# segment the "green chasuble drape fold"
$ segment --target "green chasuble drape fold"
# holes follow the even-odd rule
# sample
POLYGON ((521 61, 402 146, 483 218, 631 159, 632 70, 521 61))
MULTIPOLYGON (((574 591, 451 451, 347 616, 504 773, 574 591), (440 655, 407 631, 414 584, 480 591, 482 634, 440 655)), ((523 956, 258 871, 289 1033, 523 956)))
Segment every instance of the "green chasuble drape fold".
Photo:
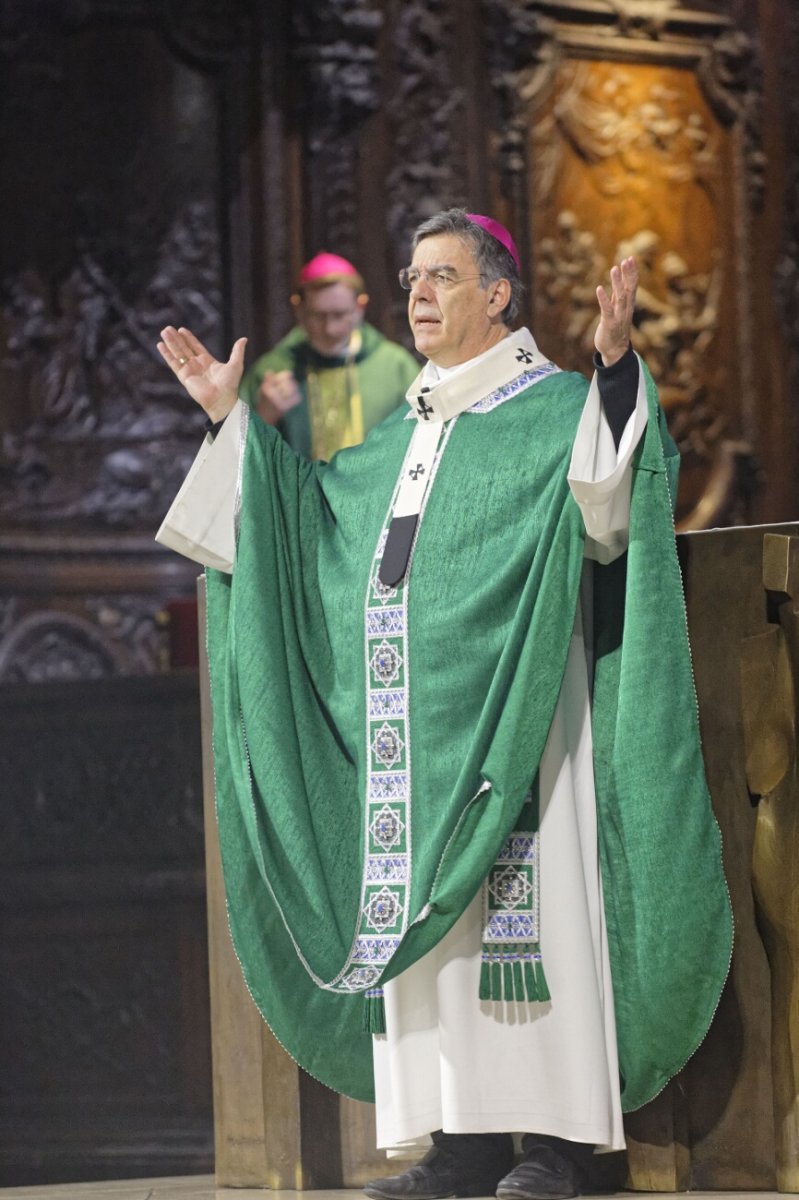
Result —
MULTIPOLYGON (((208 616, 218 817, 232 936, 253 998, 280 1041, 307 1071, 348 1095, 372 1098, 371 1039, 361 1031, 363 1005, 355 954, 364 898, 374 886, 369 850, 375 781, 372 699, 376 666, 366 655, 364 625, 376 597, 375 558, 415 422, 398 413, 327 465, 301 460, 265 424, 250 420, 245 447, 236 567, 231 577, 208 572, 208 616)), ((409 784, 395 838, 396 857, 381 861, 403 879, 390 950, 363 986, 391 978, 427 952, 451 927, 478 889, 514 823, 536 773, 559 694, 580 588, 583 559, 583 521, 567 486, 567 468, 587 385, 579 375, 555 374, 488 412, 467 412, 448 422, 403 592, 386 598, 388 654, 407 712, 392 728, 409 784)), ((634 471, 630 551, 619 563, 595 569, 598 648, 595 700, 600 840, 626 1108, 645 1102, 687 1058, 709 1025, 730 960, 730 919, 716 827, 704 783, 667 476, 674 455, 651 388, 652 417, 634 471)))

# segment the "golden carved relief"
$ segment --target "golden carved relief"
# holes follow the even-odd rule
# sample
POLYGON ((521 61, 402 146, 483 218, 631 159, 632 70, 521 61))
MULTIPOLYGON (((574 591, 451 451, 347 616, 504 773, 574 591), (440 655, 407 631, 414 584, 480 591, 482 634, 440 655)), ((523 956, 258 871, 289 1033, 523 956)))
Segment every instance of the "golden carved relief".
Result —
POLYGON ((698 527, 719 514, 742 449, 737 441, 736 310, 730 265, 733 260, 733 150, 729 133, 714 119, 693 72, 676 66, 563 61, 556 83, 532 122, 531 187, 535 215, 534 314, 540 341, 560 361, 584 371, 591 349, 596 316, 595 286, 607 281, 610 264, 635 253, 641 277, 633 341, 657 380, 673 433, 684 455, 679 511, 684 527, 698 527))

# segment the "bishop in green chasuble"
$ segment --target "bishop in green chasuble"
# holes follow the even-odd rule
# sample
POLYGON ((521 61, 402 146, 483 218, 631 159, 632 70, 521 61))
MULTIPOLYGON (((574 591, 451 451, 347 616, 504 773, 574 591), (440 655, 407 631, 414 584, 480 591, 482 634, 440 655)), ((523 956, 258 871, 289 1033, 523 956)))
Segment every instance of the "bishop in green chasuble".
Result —
MULTIPOLYGON (((251 993, 279 1040, 309 1072, 340 1091, 366 1100, 372 1096, 371 1039, 363 1033, 364 992, 396 975, 430 950, 471 902, 513 827, 536 776, 561 684, 577 607, 586 538, 583 519, 567 485, 569 458, 588 389, 584 378, 520 361, 509 381, 442 422, 429 469, 412 452, 419 415, 396 413, 358 446, 323 464, 304 461, 262 422, 246 421, 234 573, 208 572, 209 628, 218 811, 232 934, 251 993), (409 570, 401 586, 387 589, 378 576, 388 522, 405 474, 430 469, 409 570)), ((600 836, 625 1108, 643 1104, 681 1067, 703 1036, 716 1006, 730 957, 730 918, 718 836, 704 782, 671 507, 676 459, 649 381, 649 422, 633 463, 629 552, 611 565, 595 567, 596 666, 594 688, 594 732, 600 836)))
MULTIPOLYGON (((380 1031, 381 996, 428 962, 484 891, 486 917, 482 1004, 520 1003, 556 1012, 560 997, 547 989, 537 899, 538 813, 540 782, 578 634, 591 627, 591 729, 598 846, 585 851, 601 864, 599 937, 609 958, 623 1109, 644 1105, 684 1064, 706 1034, 730 965, 732 926, 718 831, 704 779, 685 613, 671 517, 678 461, 651 380, 642 365, 637 403, 618 452, 627 465, 581 499, 579 479, 596 478, 603 437, 596 388, 547 362, 524 329, 435 381, 424 373, 408 393, 408 405, 327 463, 306 461, 239 402, 214 442, 206 444, 159 532, 159 540, 213 568, 208 570, 208 635, 218 818, 232 936, 250 992, 279 1041, 308 1072, 348 1096, 374 1098, 373 1040, 363 1028, 380 1031), (194 521, 189 511, 198 490, 206 494, 206 513, 194 521), (208 465, 227 462, 227 483, 217 486, 208 465), (625 520, 617 529, 611 517, 620 492, 625 520)), ((177 374, 201 347, 170 330, 164 357, 177 374)))

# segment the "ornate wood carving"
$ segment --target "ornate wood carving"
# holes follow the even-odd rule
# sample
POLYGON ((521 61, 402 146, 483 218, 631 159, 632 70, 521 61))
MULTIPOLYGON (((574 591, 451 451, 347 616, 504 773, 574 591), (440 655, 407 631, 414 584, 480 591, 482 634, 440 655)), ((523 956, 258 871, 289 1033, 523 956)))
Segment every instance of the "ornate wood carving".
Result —
POLYGON ((757 210, 762 205, 765 182, 766 158, 762 138, 762 71, 758 45, 754 39, 741 30, 731 29, 714 39, 707 53, 700 61, 697 72, 708 98, 722 121, 740 128, 746 177, 746 191, 750 205, 757 210))
POLYGON ((300 106, 307 123, 309 148, 314 152, 320 149, 326 134, 344 131, 359 123, 378 108, 379 100, 376 41, 383 23, 383 17, 370 0, 301 0, 292 8, 292 56, 302 75, 303 85, 300 106))
MULTIPOLYGON (((718 340, 721 329, 734 323, 735 311, 729 301, 733 246, 720 183, 730 171, 731 149, 690 85, 691 77, 631 64, 607 69, 601 63, 564 65, 555 98, 539 120, 534 133, 536 210, 547 234, 539 239, 537 273, 544 288, 538 292, 538 324, 562 344, 562 353, 578 364, 573 348, 581 345, 587 360, 596 319, 595 286, 606 279, 611 263, 633 252, 638 260, 641 282, 633 341, 652 369, 683 455, 684 474, 681 513, 693 523, 705 489, 715 494, 720 479, 728 479, 730 433, 735 440, 738 419, 728 394, 733 381, 726 372, 731 343, 718 340), (638 231, 626 237, 632 218, 638 231)), ((720 497, 721 509, 730 510, 730 496, 720 497)), ((740 501, 748 499, 741 479, 740 501)))
MULTIPOLYGON (((462 135, 466 100, 463 88, 458 85, 453 65, 455 58, 455 27, 460 11, 450 0, 388 0, 388 42, 390 49, 386 69, 386 118, 388 135, 392 148, 392 164, 386 180, 387 208, 385 218, 389 239, 392 264, 397 270, 406 264, 411 231, 425 218, 448 206, 465 202, 467 171, 462 135)), ((396 296, 393 306, 396 328, 406 327, 404 298, 396 296)))
POLYGON ((18 623, 0 647, 0 682, 39 682, 74 679, 94 679, 108 677, 116 672, 116 664, 109 647, 98 629, 87 621, 64 613, 40 612, 29 616, 18 623))
POLYGON ((488 59, 491 82, 497 102, 496 145, 495 150, 503 177, 520 176, 526 170, 526 154, 528 109, 553 83, 561 56, 561 49, 557 39, 557 25, 553 18, 542 15, 536 0, 484 0, 482 5, 486 26, 491 32, 488 48, 488 59))
POLYGON ((124 296, 121 285, 87 245, 81 250, 75 267, 56 285, 34 272, 19 273, 2 281, 7 299, 0 310, 0 323, 6 332, 6 352, 0 360, 0 373, 14 390, 29 397, 31 420, 24 429, 5 434, 0 461, 0 515, 13 524, 70 523, 124 527, 153 525, 175 494, 202 429, 201 414, 187 403, 185 395, 165 371, 154 346, 163 325, 176 319, 176 312, 204 340, 214 342, 220 326, 220 266, 217 236, 209 204, 198 200, 178 214, 157 249, 153 270, 133 297, 124 296))
POLYGON ((176 612, 172 629, 168 614, 175 599, 193 595, 197 566, 156 546, 150 532, 138 538, 128 535, 82 537, 11 534, 0 537, 0 682, 60 680, 157 673, 169 667, 171 646, 178 635, 184 644, 192 631, 176 627, 187 618, 176 612))
POLYGON ((243 37, 241 4, 202 3, 183 26, 177 5, 134 0, 130 5, 101 0, 38 9, 10 0, 2 12, 0 99, 4 109, 3 173, 16 201, 0 234, 0 378, 0 512, 4 595, 11 598, 0 647, 0 676, 4 681, 91 678, 159 671, 165 663, 159 614, 166 601, 191 589, 196 569, 172 569, 151 539, 200 443, 204 419, 165 369, 155 348, 162 326, 176 321, 190 325, 213 350, 221 347, 222 289, 217 85, 210 77, 243 37), (110 65, 124 45, 125 71, 110 65), (181 42, 180 61, 164 47, 181 42), (147 545, 130 545, 138 530, 147 545))
POLYGON ((729 183, 744 173, 749 212, 761 203, 766 162, 760 138, 761 81, 755 40, 732 25, 727 5, 697 7, 635 0, 615 0, 610 4, 516 0, 483 0, 482 9, 492 34, 489 56, 498 130, 494 150, 497 169, 512 202, 516 227, 530 233, 537 331, 560 362, 586 369, 596 320, 595 289, 621 255, 636 253, 642 277, 634 341, 657 378, 685 464, 680 509, 687 524, 746 516, 758 477, 750 451, 741 438, 749 429, 747 375, 741 384, 727 375, 731 356, 745 364, 749 345, 736 345, 731 330, 751 339, 749 318, 730 299, 739 282, 734 223, 747 220, 729 183))
POLYGON ((51 608, 20 613, 21 605, 12 599, 7 612, 8 619, 0 627, 0 683, 29 682, 48 682, 107 678, 116 675, 151 674, 169 667, 169 634, 167 613, 154 611, 154 599, 148 596, 110 596, 93 595, 85 597, 79 611, 51 608))
MULTIPOLYGON (((688 48, 699 39, 714 36, 731 22, 735 8, 735 0, 700 0, 699 4, 690 0, 537 0, 537 7, 558 21, 567 42, 581 42, 583 46, 616 50, 619 43, 632 42, 661 43, 657 48, 649 47, 655 53, 673 54, 679 48, 688 48)), ((637 48, 628 45, 625 56, 635 55, 637 48)), ((522 5, 527 0, 516 0, 522 5)))
MULTIPOLYGON (((720 120, 742 128, 749 198, 754 207, 761 203, 765 165, 761 128, 762 82, 758 43, 753 36, 732 24, 733 0, 705 4, 701 8, 674 0, 564 0, 481 0, 491 32, 492 82, 499 98, 499 110, 513 133, 519 122, 519 102, 529 106, 553 78, 553 60, 562 48, 575 55, 637 61, 670 61, 674 63, 695 63, 700 78, 720 120)), ((517 132, 513 143, 500 155, 504 165, 522 171, 518 150, 521 143, 517 132)))
POLYGON ((378 69, 377 40, 383 24, 383 15, 370 0, 300 0, 291 10, 291 53, 295 69, 296 89, 293 98, 301 123, 308 157, 305 167, 309 211, 306 224, 307 243, 317 249, 325 246, 347 256, 357 257, 359 208, 358 197, 358 168, 360 128, 365 120, 378 109, 381 100, 378 69))
POLYGON ((799 380, 799 91, 797 87, 797 53, 799 49, 799 10, 792 6, 784 11, 785 24, 782 30, 786 52, 782 60, 781 82, 785 105, 784 123, 787 143, 785 192, 783 206, 783 244, 776 271, 776 285, 777 307, 791 358, 790 365, 794 388, 799 380))

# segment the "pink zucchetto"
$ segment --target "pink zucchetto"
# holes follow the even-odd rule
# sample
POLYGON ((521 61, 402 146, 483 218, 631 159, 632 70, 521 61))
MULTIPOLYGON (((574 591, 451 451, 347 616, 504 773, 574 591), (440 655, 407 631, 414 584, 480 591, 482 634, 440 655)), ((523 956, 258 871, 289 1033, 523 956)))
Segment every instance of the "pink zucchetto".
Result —
POLYGON ((506 227, 494 219, 481 214, 467 213, 468 219, 479 225, 504 246, 516 264, 517 270, 521 271, 521 267, 519 255, 513 239, 506 227))
POLYGON ((352 263, 338 255, 321 251, 302 267, 297 278, 297 290, 301 293, 309 289, 316 289, 335 283, 344 283, 360 294, 364 289, 363 279, 352 263))

